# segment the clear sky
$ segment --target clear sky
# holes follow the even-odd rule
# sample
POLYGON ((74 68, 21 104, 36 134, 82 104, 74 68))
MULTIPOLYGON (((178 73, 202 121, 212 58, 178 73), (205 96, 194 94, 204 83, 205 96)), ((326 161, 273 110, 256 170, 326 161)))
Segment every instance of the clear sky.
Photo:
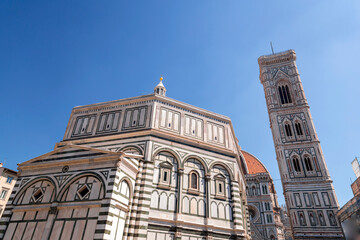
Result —
POLYGON ((355 180, 350 163, 360 152, 359 70, 360 66, 360 1, 301 0, 297 1, 181 0, 95 1, 89 0, 79 1, 2 1, 0 3, 0 73, 1 89, 0 100, 2 112, 0 116, 0 160, 9 168, 16 169, 17 164, 53 150, 55 143, 62 140, 72 107, 147 94, 151 93, 162 73, 169 97, 231 117, 241 147, 253 154, 265 163, 274 180, 280 203, 284 202, 262 85, 259 80, 258 57, 272 52, 269 44, 272 40, 275 52, 293 49, 297 52, 297 63, 316 127, 341 207, 351 198, 350 178, 355 180))

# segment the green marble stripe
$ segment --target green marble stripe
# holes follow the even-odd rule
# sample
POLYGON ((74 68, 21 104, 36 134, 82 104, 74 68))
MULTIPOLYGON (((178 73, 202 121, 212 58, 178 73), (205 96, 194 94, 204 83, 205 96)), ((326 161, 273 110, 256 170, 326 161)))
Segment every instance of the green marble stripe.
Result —
POLYGON ((98 220, 97 223, 99 225, 107 225, 112 226, 112 221, 102 220, 98 220))
POLYGON ((96 231, 95 229, 95 234, 100 234, 98 233, 102 234, 106 234, 110 235, 111 231, 110 230, 102 229, 97 229, 96 231))

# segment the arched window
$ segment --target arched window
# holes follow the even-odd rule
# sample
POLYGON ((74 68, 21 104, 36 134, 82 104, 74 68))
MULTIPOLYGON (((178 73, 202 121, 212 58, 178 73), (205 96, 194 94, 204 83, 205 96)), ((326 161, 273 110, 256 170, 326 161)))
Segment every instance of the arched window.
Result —
POLYGON ((286 135, 289 137, 292 137, 292 132, 290 124, 286 123, 285 126, 286 135))
POLYGON ((303 134, 302 128, 300 123, 298 122, 296 123, 295 124, 296 132, 298 136, 302 136, 303 134))
POLYGON ((189 188, 193 189, 194 190, 198 190, 199 186, 198 182, 198 178, 199 180, 197 172, 193 171, 190 174, 190 181, 189 188))
POLYGON ((130 198, 130 189, 129 185, 127 181, 123 180, 120 184, 119 188, 120 194, 128 199, 130 198))
POLYGON ((307 156, 304 158, 306 170, 309 171, 313 171, 313 166, 312 166, 310 158, 307 156))
POLYGON ((294 170, 297 172, 301 172, 301 169, 299 159, 296 157, 293 158, 293 162, 294 170))
POLYGON ((284 104, 292 103, 291 95, 289 89, 288 85, 281 85, 283 86, 279 86, 278 89, 279 94, 281 103, 284 104))

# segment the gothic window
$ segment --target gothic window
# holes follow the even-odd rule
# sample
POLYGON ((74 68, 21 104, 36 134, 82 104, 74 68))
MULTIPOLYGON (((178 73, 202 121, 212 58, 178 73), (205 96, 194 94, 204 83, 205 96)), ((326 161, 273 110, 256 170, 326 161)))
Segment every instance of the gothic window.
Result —
POLYGON ((262 185, 262 190, 263 194, 268 194, 268 190, 266 185, 262 185))
POLYGON ((290 124, 286 123, 285 126, 285 130, 286 134, 288 137, 292 137, 293 136, 290 124))
POLYGON ((306 170, 309 171, 313 171, 313 167, 310 159, 307 155, 304 159, 305 163, 306 170))
POLYGON ((301 173, 301 169, 299 160, 296 156, 295 158, 294 156, 293 161, 294 170, 299 173, 300 171, 301 173))
POLYGON ((297 122, 296 121, 295 126, 296 132, 298 136, 303 136, 303 131, 302 130, 301 123, 297 122))
POLYGON ((198 191, 199 189, 199 182, 198 184, 199 178, 198 173, 196 171, 192 171, 191 173, 190 171, 189 177, 190 175, 189 180, 190 178, 189 187, 190 189, 198 191))
POLYGON ((279 86, 278 89, 279 94, 281 103, 284 104, 292 103, 291 95, 289 89, 288 85, 281 85, 283 86, 279 86))
POLYGON ((326 224, 325 219, 323 215, 322 211, 318 211, 318 215, 320 224, 321 226, 325 226, 326 224))

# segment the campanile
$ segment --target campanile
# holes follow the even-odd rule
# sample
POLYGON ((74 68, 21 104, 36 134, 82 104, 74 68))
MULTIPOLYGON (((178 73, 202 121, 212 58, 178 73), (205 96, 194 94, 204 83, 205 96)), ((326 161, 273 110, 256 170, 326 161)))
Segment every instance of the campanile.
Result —
POLYGON ((343 239, 342 231, 339 223, 335 217, 339 207, 335 192, 315 128, 296 64, 296 54, 294 50, 289 50, 284 52, 259 57, 258 61, 260 69, 260 80, 263 85, 277 159, 281 177, 288 213, 291 219, 292 228, 295 239, 343 239))

